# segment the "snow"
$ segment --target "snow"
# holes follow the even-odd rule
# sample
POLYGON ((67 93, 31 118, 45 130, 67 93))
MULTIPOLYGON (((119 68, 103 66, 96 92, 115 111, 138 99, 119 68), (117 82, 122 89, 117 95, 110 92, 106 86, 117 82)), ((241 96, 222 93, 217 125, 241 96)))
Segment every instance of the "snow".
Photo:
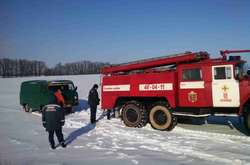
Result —
POLYGON ((173 131, 169 132, 163 131, 158 131, 151 128, 149 124, 143 128, 127 128, 120 119, 114 118, 108 121, 99 106, 97 116, 100 120, 95 124, 89 124, 89 108, 86 101, 89 90, 94 83, 99 83, 100 79, 99 75, 87 75, 85 76, 64 76, 44 77, 12 78, 0 79, 0 160, 0 164, 15 165, 49 165, 96 164, 129 164, 133 165, 142 164, 172 164, 177 165, 192 164, 196 165, 203 164, 209 165, 216 164, 250 165, 250 138, 242 133, 237 119, 229 118, 235 127, 231 128, 227 125, 226 118, 209 118, 210 124, 205 125, 195 124, 178 124, 173 131), (75 113, 66 116, 66 121, 63 130, 66 141, 68 145, 66 149, 59 147, 55 150, 50 150, 48 142, 48 136, 42 125, 40 114, 34 113, 25 113, 19 104, 19 95, 20 85, 22 81, 34 79, 68 79, 72 80, 78 88, 80 101, 80 105, 74 108, 75 113))

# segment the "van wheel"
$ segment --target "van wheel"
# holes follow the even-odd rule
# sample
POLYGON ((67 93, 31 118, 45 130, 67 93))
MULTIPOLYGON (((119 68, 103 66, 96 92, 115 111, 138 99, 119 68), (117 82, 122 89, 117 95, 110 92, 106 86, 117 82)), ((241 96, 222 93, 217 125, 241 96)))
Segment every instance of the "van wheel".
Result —
POLYGON ((25 112, 31 113, 32 112, 32 108, 28 106, 30 105, 26 104, 23 106, 25 112))
POLYGON ((148 117, 147 112, 144 106, 141 104, 137 102, 133 101, 129 102, 122 108, 122 118, 125 125, 129 127, 136 127, 140 128, 146 125, 148 121, 148 117))
POLYGON ((164 131, 164 130, 169 131, 173 129, 177 123, 176 117, 173 116, 169 108, 162 104, 155 104, 157 105, 153 106, 151 110, 150 109, 149 119, 151 126, 155 129, 159 130, 164 131))
POLYGON ((244 124, 247 131, 250 136, 250 111, 248 107, 248 111, 244 113, 243 118, 244 116, 244 124))
POLYGON ((73 108, 72 107, 69 107, 65 108, 66 115, 67 114, 73 113, 73 108))
POLYGON ((41 113, 42 113, 43 109, 43 106, 40 106, 40 108, 38 112, 41 113))

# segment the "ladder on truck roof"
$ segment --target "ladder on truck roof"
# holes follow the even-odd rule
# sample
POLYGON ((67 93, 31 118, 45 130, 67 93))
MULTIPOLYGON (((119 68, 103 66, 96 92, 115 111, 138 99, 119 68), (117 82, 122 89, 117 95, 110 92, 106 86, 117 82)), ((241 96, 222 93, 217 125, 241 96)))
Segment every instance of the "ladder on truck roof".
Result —
POLYGON ((154 58, 145 59, 131 62, 115 65, 107 66, 102 68, 101 71, 102 74, 109 74, 121 72, 128 72, 134 70, 139 70, 157 67, 168 65, 179 64, 179 63, 190 62, 198 61, 202 60, 207 59, 209 58, 209 54, 206 52, 194 52, 196 53, 190 52, 185 52, 187 53, 182 53, 173 55, 165 56, 154 58))

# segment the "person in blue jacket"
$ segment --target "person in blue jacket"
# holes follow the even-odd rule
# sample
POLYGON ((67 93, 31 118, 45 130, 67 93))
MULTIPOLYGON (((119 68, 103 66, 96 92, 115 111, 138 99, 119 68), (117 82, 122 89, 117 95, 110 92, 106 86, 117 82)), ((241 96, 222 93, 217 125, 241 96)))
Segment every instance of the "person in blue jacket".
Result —
POLYGON ((63 135, 62 130, 62 126, 63 126, 65 122, 65 118, 63 110, 59 105, 55 104, 49 104, 45 106, 42 111, 42 117, 43 125, 46 129, 49 135, 48 138, 52 149, 56 149, 55 148, 54 134, 55 132, 60 145, 65 148, 66 146, 63 135))

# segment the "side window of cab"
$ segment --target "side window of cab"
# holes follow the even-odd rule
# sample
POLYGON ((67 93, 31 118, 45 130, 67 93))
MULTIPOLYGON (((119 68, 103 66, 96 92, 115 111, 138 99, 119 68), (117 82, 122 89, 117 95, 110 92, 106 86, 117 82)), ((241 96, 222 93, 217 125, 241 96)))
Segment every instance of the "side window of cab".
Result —
POLYGON ((202 72, 200 68, 191 68, 189 69, 183 69, 182 76, 182 80, 185 81, 198 81, 202 80, 202 72))
POLYGON ((68 84, 68 89, 70 90, 74 90, 75 89, 73 84, 69 83, 71 84, 68 84))
POLYGON ((214 80, 230 79, 232 78, 232 70, 231 66, 220 66, 218 67, 214 67, 214 80))

